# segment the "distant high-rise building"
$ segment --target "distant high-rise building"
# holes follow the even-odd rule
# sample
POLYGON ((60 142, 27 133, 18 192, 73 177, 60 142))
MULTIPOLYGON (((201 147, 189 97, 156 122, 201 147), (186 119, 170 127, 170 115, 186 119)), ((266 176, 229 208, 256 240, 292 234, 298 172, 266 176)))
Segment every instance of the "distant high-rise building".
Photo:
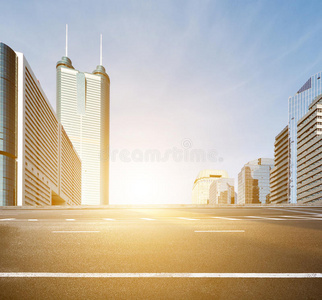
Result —
POLYGON ((62 126, 59 122, 38 81, 23 54, 14 51, 4 43, 0 43, 0 206, 15 205, 42 205, 65 204, 73 205, 81 203, 81 162, 62 126))
POLYGON ((274 166, 274 160, 269 158, 260 158, 255 160, 251 161, 244 165, 241 171, 238 175, 238 204, 265 204, 267 197, 270 193, 270 171, 274 166))
POLYGON ((220 178, 228 178, 228 174, 226 171, 222 170, 210 170, 206 170, 200 171, 195 181, 194 182, 192 193, 192 204, 209 204, 209 192, 210 186, 213 182, 214 181, 220 178))
POLYGON ((232 178, 219 178, 211 183, 209 191, 209 204, 212 205, 216 205, 235 204, 235 196, 234 183, 234 179, 232 178))
POLYGON ((270 203, 278 204, 279 203, 289 203, 289 130, 287 125, 280 133, 276 136, 274 146, 274 168, 271 169, 270 180, 270 203))
POLYGON ((308 203, 318 201, 322 201, 322 94, 317 99, 312 102, 307 113, 299 120, 297 127, 297 197, 298 203, 308 203))
POLYGON ((322 71, 310 77, 307 82, 303 85, 293 97, 289 97, 288 103, 289 121, 290 152, 290 203, 297 203, 297 123, 308 111, 310 105, 316 97, 322 93, 322 71))
POLYGON ((80 72, 74 68, 71 61, 68 57, 64 56, 56 65, 57 75, 57 114, 80 157, 82 161, 82 204, 93 205, 108 204, 109 170, 109 102, 110 80, 104 68, 101 64, 91 73, 80 72))

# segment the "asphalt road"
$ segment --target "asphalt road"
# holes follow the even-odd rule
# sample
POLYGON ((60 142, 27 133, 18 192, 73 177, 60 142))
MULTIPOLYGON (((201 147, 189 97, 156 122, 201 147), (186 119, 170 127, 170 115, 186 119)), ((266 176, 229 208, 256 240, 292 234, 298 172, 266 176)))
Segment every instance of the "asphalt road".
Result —
POLYGON ((322 299, 322 207, 260 208, 250 208, 151 209, 63 209, 43 210, 5 209, 0 211, 0 299, 322 299))

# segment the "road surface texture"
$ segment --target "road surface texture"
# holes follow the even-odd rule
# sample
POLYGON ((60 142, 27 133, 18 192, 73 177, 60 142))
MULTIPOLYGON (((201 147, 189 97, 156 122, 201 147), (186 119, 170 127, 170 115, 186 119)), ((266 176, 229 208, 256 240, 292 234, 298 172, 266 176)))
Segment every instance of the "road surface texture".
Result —
POLYGON ((165 208, 153 209, 149 208, 73 209, 0 209, 0 299, 269 299, 322 299, 322 207, 239 207, 237 208, 165 208))

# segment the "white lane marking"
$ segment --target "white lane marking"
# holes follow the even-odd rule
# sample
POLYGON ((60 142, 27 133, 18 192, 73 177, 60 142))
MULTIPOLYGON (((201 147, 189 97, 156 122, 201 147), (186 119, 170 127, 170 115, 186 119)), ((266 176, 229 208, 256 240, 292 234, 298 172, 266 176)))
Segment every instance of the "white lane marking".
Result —
POLYGON ((319 213, 316 213, 298 210, 288 209, 273 208, 269 208, 267 209, 275 210, 279 210, 293 212, 297 212, 307 214, 311 214, 316 215, 319 213))
POLYGON ((198 220, 200 219, 195 219, 183 217, 177 217, 178 219, 187 220, 198 220))
POLYGON ((75 219, 64 219, 67 221, 75 221, 75 219))
POLYGON ((152 221, 156 219, 146 218, 140 218, 143 220, 152 221))
POLYGON ((107 218, 103 218, 103 220, 108 221, 114 221, 116 219, 107 218))
POLYGON ((260 220, 284 220, 286 219, 277 218, 267 217, 253 216, 244 216, 247 218, 252 218, 260 220))
POLYGON ((27 220, 33 222, 38 221, 38 219, 29 219, 27 220))
POLYGON ((229 233, 244 232, 246 231, 244 230, 197 230, 193 232, 198 233, 218 233, 216 232, 221 233, 227 233, 225 232, 229 233))
POLYGON ((33 272, 35 273, 27 272, 4 272, 0 273, 0 277, 3 278, 21 277, 26 278, 322 278, 322 273, 47 273, 33 272))
POLYGON ((300 216, 280 216, 282 217, 287 218, 291 218, 295 219, 293 218, 298 219, 296 218, 303 219, 316 219, 311 217, 311 216, 304 217, 300 216))
POLYGON ((0 221, 11 221, 16 219, 14 218, 9 218, 5 219, 0 219, 0 221))
POLYGON ((322 218, 318 218, 312 217, 313 218, 309 218, 297 220, 297 221, 301 221, 314 220, 322 220, 322 218))
MULTIPOLYGON (((294 219, 288 218, 290 219, 279 219, 279 221, 297 221, 295 222, 304 221, 320 221, 318 220, 322 221, 322 218, 300 218, 302 219, 296 218, 292 218, 294 219)), ((255 222, 256 220, 260 221, 259 219, 253 219, 255 222)), ((269 220, 268 218, 267 220, 269 220)))
POLYGON ((52 231, 52 233, 98 233, 101 231, 52 231))
POLYGON ((222 217, 210 217, 213 218, 219 219, 230 220, 241 220, 239 219, 234 218, 222 217))
POLYGON ((279 218, 269 218, 254 216, 245 216, 245 218, 252 218, 250 219, 243 219, 246 220, 252 220, 256 221, 265 220, 270 220, 287 221, 303 221, 318 220, 322 220, 322 218, 317 218, 309 216, 307 217, 302 217, 296 216, 298 217, 288 216, 280 216, 284 218, 285 219, 279 218), (285 217, 288 217, 286 220, 285 217))

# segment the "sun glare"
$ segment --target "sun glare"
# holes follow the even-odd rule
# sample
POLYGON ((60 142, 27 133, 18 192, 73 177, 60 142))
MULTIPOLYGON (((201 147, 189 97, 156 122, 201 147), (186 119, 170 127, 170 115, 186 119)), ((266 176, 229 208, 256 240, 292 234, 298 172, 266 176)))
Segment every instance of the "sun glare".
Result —
POLYGON ((158 188, 156 183, 153 179, 145 177, 146 176, 141 176, 140 178, 136 178, 132 180, 130 185, 128 189, 128 196, 129 204, 154 204, 155 198, 155 196, 157 193, 158 188))

